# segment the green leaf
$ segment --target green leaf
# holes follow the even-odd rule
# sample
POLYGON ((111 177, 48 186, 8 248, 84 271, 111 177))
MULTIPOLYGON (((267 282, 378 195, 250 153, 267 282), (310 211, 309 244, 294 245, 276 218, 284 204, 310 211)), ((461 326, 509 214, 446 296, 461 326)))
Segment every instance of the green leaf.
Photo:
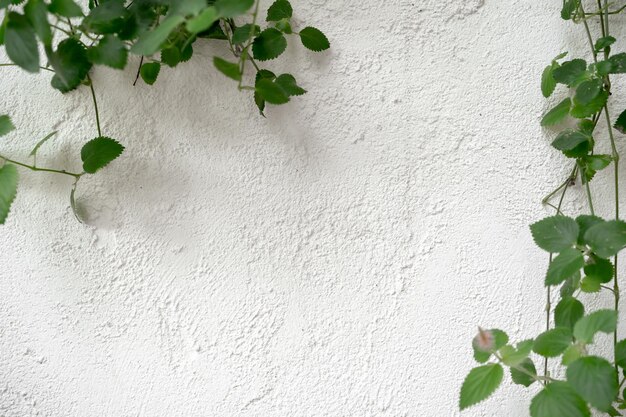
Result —
POLYGON ((287 42, 282 32, 274 28, 268 28, 263 31, 255 38, 252 47, 254 58, 260 61, 264 61, 274 59, 281 55, 285 50, 287 46, 287 42))
POLYGON ((123 146, 113 139, 106 137, 98 137, 86 143, 81 150, 81 158, 83 162, 83 168, 85 172, 92 174, 104 167, 121 155, 124 149, 123 146))
POLYGON ((610 46, 617 41, 616 40, 615 38, 611 36, 607 36, 605 37, 599 38, 596 42, 594 48, 596 52, 599 52, 610 46))
POLYGON ((541 126, 550 126, 556 124, 560 122, 569 114, 572 102, 570 98, 566 98, 544 115, 541 122, 541 126))
POLYGON ((149 85, 153 85, 157 79, 161 68, 161 65, 158 63, 146 63, 141 66, 140 71, 140 75, 144 82, 149 85))
POLYGON ((566 249, 570 248, 576 244, 579 230, 579 227, 575 220, 564 216, 553 216, 544 219, 530 226, 531 232, 535 243, 541 248, 549 252, 556 253, 560 252, 566 249))
POLYGON ((622 53, 611 56, 608 61, 612 64, 611 73, 614 74, 622 73, 626 73, 626 53, 622 53))
POLYGON ((590 417, 590 411, 586 403, 567 382, 556 381, 549 384, 538 394, 532 399, 530 407, 530 413, 531 417, 590 417))
POLYGON ((600 332, 607 333, 611 333, 615 330, 617 322, 617 316, 615 310, 598 310, 580 319, 574 327, 573 335, 577 340, 586 344, 592 343, 596 333, 600 332))
POLYGON ((541 89, 543 96, 547 98, 551 96, 555 89, 557 84, 553 77, 554 64, 552 64, 547 66, 544 70, 542 74, 541 81, 541 89))
POLYGON ((7 115, 0 115, 0 137, 4 136, 14 130, 15 128, 9 116, 7 115))
POLYGON ((591 146, 591 138, 587 135, 579 131, 569 129, 560 133, 552 143, 553 147, 564 152, 566 156, 573 158, 579 157, 587 155, 591 146))
POLYGON ((256 84, 255 90, 262 99, 269 103, 274 104, 282 104, 287 103, 289 99, 288 95, 284 92, 282 88, 269 79, 260 79, 256 84))
POLYGON ((214 64, 217 69, 223 74, 232 79, 236 81, 241 81, 242 75, 238 64, 229 62, 219 57, 214 57, 214 64))
POLYGON ((581 282, 580 286, 581 290, 582 291, 586 293, 595 293, 599 292, 601 288, 601 284, 599 281, 592 277, 584 277, 581 282))
POLYGON ((10 164, 6 164, 0 168, 0 224, 4 224, 9 213, 12 203, 14 200, 17 192, 18 178, 18 173, 15 165, 10 164))
POLYGON ((622 368, 626 368, 626 339, 622 339, 616 346, 615 353, 615 361, 618 366, 622 368))
POLYGON ((298 96, 306 93, 307 91, 298 86, 296 81, 294 77, 290 74, 282 74, 276 78, 275 83, 289 96, 298 96))
POLYGON ((170 9, 171 14, 176 14, 180 15, 184 17, 189 16, 195 16, 199 14, 207 8, 207 0, 177 0, 171 2, 170 9))
POLYGON ((562 361, 561 360, 562 365, 567 366, 574 362, 584 355, 587 354, 581 346, 577 344, 574 344, 569 346, 563 354, 562 361))
POLYGON ((235 44, 242 44, 246 42, 256 36, 260 33, 260 27, 257 25, 247 24, 239 27, 235 30, 233 34, 232 41, 235 44))
POLYGON ((168 17, 162 21, 158 27, 152 31, 144 33, 131 48, 132 53, 140 55, 151 55, 158 51, 161 46, 167 39, 171 32, 175 29, 185 20, 184 17, 178 15, 174 15, 168 17))
POLYGON ((8 15, 8 20, 5 33, 5 49, 8 56, 13 62, 28 72, 35 73, 39 71, 39 52, 35 33, 26 17, 11 11, 8 15))
POLYGON ((566 327, 556 327, 556 328, 543 332, 534 340, 533 351, 538 354, 545 357, 554 357, 558 356, 565 351, 572 341, 572 333, 570 329, 566 327))
POLYGON ((564 84, 570 86, 574 85, 577 82, 583 77, 585 73, 587 68, 587 64, 585 60, 581 59, 576 59, 562 63, 560 67, 554 69, 553 74, 554 80, 558 83, 564 84))
POLYGON ((45 45, 50 45, 52 41, 52 32, 47 17, 47 8, 43 0, 28 0, 27 4, 24 7, 24 12, 38 36, 45 45))
POLYGON ((99 42, 98 44, 87 51, 87 56, 92 63, 104 65, 118 69, 123 69, 126 65, 128 56, 128 52, 123 42, 114 35, 105 35, 99 42))
POLYGON ((199 15, 191 19, 186 23, 186 27, 188 31, 194 34, 202 32, 210 28, 219 18, 217 10, 215 7, 208 7, 202 11, 199 15))
POLYGON ((577 242, 580 246, 585 244, 584 235, 589 228, 597 224, 604 222, 604 220, 599 217, 592 215, 581 215, 576 218, 576 221, 579 226, 579 233, 577 242))
POLYGON ((570 111, 571 115, 576 118, 583 118, 591 116, 598 112, 602 110, 606 103, 608 99, 608 92, 603 90, 594 98, 587 104, 583 104, 574 99, 573 104, 574 104, 570 111))
POLYGON ((568 278, 560 288, 559 292, 562 298, 568 297, 573 295, 580 287, 581 274, 576 272, 572 277, 568 278))
POLYGON ((300 31, 299 35, 302 43, 306 48, 317 52, 329 49, 330 45, 329 41, 325 35, 319 30, 313 27, 306 27, 300 31))
POLYGON ((287 20, 282 20, 278 22, 277 22, 275 26, 277 29, 286 34, 292 34, 293 32, 290 22, 287 20))
POLYGON ((58 45, 57 51, 49 53, 49 60, 56 73, 53 77, 51 81, 52 86, 63 93, 68 92, 78 87, 85 78, 92 66, 87 57, 87 53, 84 47, 80 42, 73 38, 67 38, 58 45))
POLYGON ((569 365, 567 369, 567 380, 577 393, 594 407, 602 411, 608 411, 618 394, 617 377, 615 370, 609 362, 602 358, 594 356, 587 356, 579 359, 569 365))
POLYGON ((614 125, 614 128, 623 134, 626 134, 626 110, 624 110, 619 116, 614 125))
POLYGON ((525 358, 517 367, 522 369, 527 372, 514 368, 510 368, 511 377, 514 383, 528 387, 534 383, 536 380, 527 374, 530 373, 536 375, 537 371, 533 361, 529 358, 525 358))
POLYGON ((610 155, 588 155, 581 159, 580 164, 584 171, 584 182, 589 181, 595 176, 596 172, 604 169, 609 166, 613 159, 610 155))
POLYGON ((293 11, 291 4, 286 0, 276 0, 268 9, 266 21, 278 21, 282 19, 289 19, 292 17, 293 11))
POLYGON ((8 19, 8 14, 5 14, 4 18, 0 24, 0 46, 3 45, 4 45, 5 41, 6 25, 7 27, 8 19))
POLYGON ((82 21, 86 31, 99 34, 107 34, 118 33, 124 30, 128 23, 127 23, 131 13, 125 8, 123 0, 110 0, 106 2, 102 2, 96 7, 92 9, 87 17, 82 21))
POLYGON ((69 18, 74 17, 79 17, 83 16, 82 9, 72 0, 52 0, 48 8, 51 13, 60 15, 61 16, 69 18))
POLYGON ((584 306, 580 301, 573 297, 570 296, 562 298, 560 302, 556 306, 554 314, 555 324, 558 327, 564 327, 572 329, 577 321, 581 319, 584 315, 584 306))
POLYGON ((606 283, 610 282, 613 277, 614 270, 612 264, 609 260, 600 258, 592 254, 587 265, 583 268, 586 276, 594 279, 601 283, 606 283))
POLYGON ((587 105, 588 104, 599 95, 602 90, 603 86, 603 81, 599 79, 594 79, 592 80, 584 81, 577 87, 575 97, 575 102, 579 103, 583 105, 587 105))
POLYGON ((596 64, 595 65, 595 66, 597 73, 600 77, 604 77, 609 74, 612 71, 613 67, 612 62, 604 60, 606 61, 601 61, 596 64))
POLYGON ((57 134, 57 131, 54 131, 47 135, 37 143, 30 153, 29 156, 35 156, 40 147, 44 144, 50 139, 57 134))
POLYGON ((243 14, 247 12, 254 4, 254 0, 217 0, 214 5, 218 12, 220 17, 224 17, 228 18, 238 16, 243 14))
POLYGON ((589 228, 585 234, 584 237, 585 242, 590 246, 594 253, 602 258, 608 258, 615 255, 626 246, 626 222, 615 220, 613 221, 606 221, 595 225, 589 228))
POLYGON ((508 366, 516 366, 523 362, 529 355, 531 353, 534 342, 533 340, 526 340, 517 344, 516 348, 510 345, 503 346, 499 352, 503 363, 508 366))
POLYGON ((557 285, 561 283, 584 267, 584 258, 582 254, 578 249, 572 248, 567 248, 554 258, 550 264, 546 275, 545 284, 547 286, 557 285))
POLYGON ((581 0, 563 0, 563 6, 561 11, 561 15, 562 19, 566 20, 570 20, 578 9, 580 1, 581 0))
POLYGON ((180 63, 182 58, 180 50, 175 46, 174 46, 163 49, 161 52, 161 62, 171 67, 175 67, 180 63))
POLYGON ((254 99, 257 106, 261 115, 264 116, 265 105, 265 101, 263 97, 256 91, 256 87, 261 79, 267 79, 273 81, 276 77, 274 73, 270 71, 262 69, 258 71, 255 77, 255 88, 254 99))
POLYGON ((460 409, 463 410, 488 398, 498 388, 502 381, 504 373, 501 365, 497 364, 488 364, 472 369, 465 379, 461 388, 460 403, 460 409))

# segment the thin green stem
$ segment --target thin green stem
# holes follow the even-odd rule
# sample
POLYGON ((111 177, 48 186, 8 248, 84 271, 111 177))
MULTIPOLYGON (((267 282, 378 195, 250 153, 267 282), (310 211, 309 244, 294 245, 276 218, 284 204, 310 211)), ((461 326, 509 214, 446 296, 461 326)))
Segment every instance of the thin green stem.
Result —
POLYGON ((11 159, 0 154, 0 159, 2 159, 6 162, 12 163, 28 169, 34 171, 46 172, 66 175, 71 176, 78 179, 84 174, 80 174, 69 172, 64 170, 60 170, 48 168, 42 168, 31 165, 14 160, 11 159))
POLYGON ((92 81, 89 75, 87 75, 87 79, 88 79, 94 107, 95 113, 96 123, 98 135, 99 137, 102 136, 101 129, 99 114, 98 105, 96 96, 92 81))
MULTIPOLYGON (((2 63, 1 62, 0 67, 15 67, 19 66, 17 64, 9 63, 2 63)), ((54 73, 55 71, 51 69, 46 67, 40 66, 39 68, 43 70, 48 71, 54 73)))
MULTIPOLYGON (((595 49, 593 40, 590 29, 588 23, 586 19, 582 19, 585 30, 588 42, 592 51, 593 58, 595 63, 597 63, 597 53, 595 49)), ((584 16, 584 9, 581 1, 579 5, 580 10, 584 16)), ((602 28, 604 34, 604 27, 603 29, 602 28)), ((601 19, 602 21, 602 16, 601 19)))

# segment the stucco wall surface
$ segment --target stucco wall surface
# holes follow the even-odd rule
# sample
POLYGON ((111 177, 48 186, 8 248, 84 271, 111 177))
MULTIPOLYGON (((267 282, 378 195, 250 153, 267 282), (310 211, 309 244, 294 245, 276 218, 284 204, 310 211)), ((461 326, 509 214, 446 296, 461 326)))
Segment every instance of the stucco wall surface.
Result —
MULTIPOLYGON (((478 325, 506 329, 515 341, 534 336, 544 327, 543 277, 548 257, 532 244, 527 225, 550 213, 539 200, 564 180, 571 167, 549 144, 554 133, 539 128, 540 115, 567 93, 560 89, 548 103, 540 96, 539 75, 544 66, 561 51, 586 52, 582 30, 559 19, 560 1, 444 0, 337 1, 293 0, 296 17, 325 31, 333 49, 317 56, 294 44, 271 68, 293 71, 309 93, 286 106, 269 109, 267 119, 258 117, 250 99, 211 67, 212 55, 228 56, 225 47, 208 43, 198 47, 193 60, 174 70, 163 70, 156 86, 132 85, 137 58, 126 72, 99 69, 92 74, 100 102, 104 133, 125 143, 126 153, 110 167, 80 183, 77 195, 88 224, 77 223, 69 207, 69 179, 21 171, 21 185, 12 215, 0 232, 0 416, 101 417, 281 417, 458 416, 458 387, 472 364, 470 342, 478 325)), ((55 129, 60 135, 41 150, 40 163, 79 170, 79 146, 95 135, 89 92, 86 88, 64 96, 49 88, 49 77, 3 68, 0 89, 0 113, 10 113, 19 130, 0 142, 1 152, 24 159, 38 138, 55 129)), ((461 415, 527 417, 528 393, 507 383, 493 398, 461 415)), ((575 185, 564 208, 573 213, 587 210, 581 188, 575 185)), ((597 199, 611 198, 609 173, 598 176, 597 199)), ((610 215, 610 204, 597 203, 599 214, 610 215)))

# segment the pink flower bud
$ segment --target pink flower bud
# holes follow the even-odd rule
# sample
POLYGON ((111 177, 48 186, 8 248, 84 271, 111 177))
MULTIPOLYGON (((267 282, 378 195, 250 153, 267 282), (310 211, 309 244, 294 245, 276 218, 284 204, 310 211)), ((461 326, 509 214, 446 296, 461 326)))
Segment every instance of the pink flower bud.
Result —
POLYGON ((489 330, 485 330, 479 327, 479 332, 477 336, 473 340, 473 346, 478 350, 486 352, 490 352, 494 350, 495 346, 495 337, 493 333, 489 330))

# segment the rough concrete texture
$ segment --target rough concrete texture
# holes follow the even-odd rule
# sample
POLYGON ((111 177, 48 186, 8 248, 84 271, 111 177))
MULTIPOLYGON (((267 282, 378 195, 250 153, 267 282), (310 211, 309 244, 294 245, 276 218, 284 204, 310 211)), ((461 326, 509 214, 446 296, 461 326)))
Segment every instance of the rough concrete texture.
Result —
MULTIPOLYGON (((470 342, 478 325, 507 329, 514 341, 533 336, 542 330, 544 300, 542 280, 548 257, 533 245, 527 226, 548 213, 539 200, 564 179, 571 167, 548 143, 555 134, 539 128, 540 114, 567 94, 561 88, 548 103, 540 96, 538 75, 551 58, 563 50, 586 52, 582 30, 559 19, 560 1, 431 0, 349 1, 295 0, 296 20, 320 27, 332 40, 332 51, 315 55, 294 44, 271 68, 292 70, 310 93, 286 106, 269 109, 267 120, 256 115, 251 99, 211 68, 212 55, 228 56, 225 47, 207 43, 196 49, 194 60, 174 70, 163 70, 157 85, 131 87, 137 58, 126 72, 99 69, 92 75, 100 100, 104 133, 125 143, 128 151, 109 168, 81 183, 77 194, 89 224, 76 223, 69 206, 69 179, 23 171, 19 194, 8 222, 0 231, 3 244, 0 267, 0 416, 10 417, 41 416, 174 417, 457 416, 458 390, 472 364, 470 342)), ((49 77, 3 68, 0 89, 0 113, 10 113, 19 129, 0 143, 2 153, 25 158, 37 139, 54 128, 61 134, 43 148, 39 163, 78 170, 80 145, 94 136, 93 113, 87 88, 64 96, 48 88, 49 77)), ((530 392, 506 384, 493 398, 463 415, 526 417, 530 392)), ((571 214, 587 210, 578 185, 564 206, 571 214)), ((609 173, 598 176, 597 199, 611 198, 609 173)), ((610 203, 598 203, 599 214, 610 215, 610 203)))

